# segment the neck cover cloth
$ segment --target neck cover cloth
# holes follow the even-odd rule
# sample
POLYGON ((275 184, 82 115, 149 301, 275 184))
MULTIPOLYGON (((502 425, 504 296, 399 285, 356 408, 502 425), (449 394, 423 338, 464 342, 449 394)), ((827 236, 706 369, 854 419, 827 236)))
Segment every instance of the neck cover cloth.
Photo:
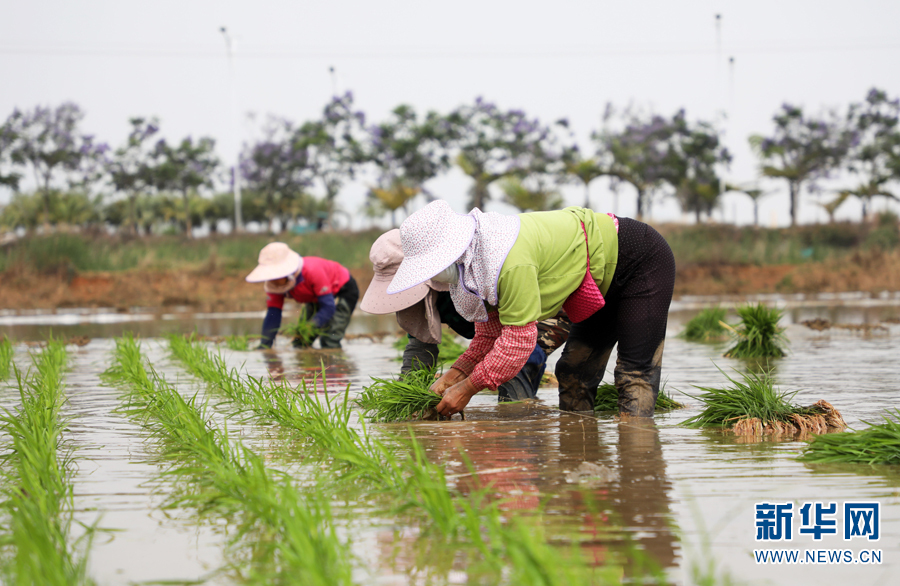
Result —
POLYGON ((288 282, 281 286, 276 286, 270 281, 266 281, 264 284, 265 293, 278 294, 286 294, 294 288, 302 271, 302 264, 295 272, 287 276, 288 282))
POLYGON ((450 286, 451 297, 455 307, 462 317, 471 322, 486 322, 488 318, 484 302, 494 306, 498 305, 498 294, 497 285, 500 270, 519 233, 520 223, 518 216, 503 215, 494 212, 484 213, 475 207, 469 214, 476 220, 476 227, 474 236, 463 254, 457 262, 459 266, 459 282, 450 286))

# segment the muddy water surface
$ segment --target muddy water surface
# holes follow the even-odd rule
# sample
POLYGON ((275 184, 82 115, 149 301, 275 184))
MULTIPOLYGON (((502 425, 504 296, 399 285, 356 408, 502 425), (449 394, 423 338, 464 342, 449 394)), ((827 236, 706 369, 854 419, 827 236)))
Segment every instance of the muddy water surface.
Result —
MULTIPOLYGON (((412 428, 432 459, 446 466, 449 479, 464 490, 474 481, 466 459, 502 499, 508 515, 540 513, 549 535, 576 535, 598 564, 631 541, 668 572, 673 583, 691 582, 692 569, 714 563, 742 583, 803 584, 896 584, 900 576, 900 472, 883 467, 806 465, 796 459, 803 442, 748 442, 716 432, 683 429, 676 424, 698 411, 697 401, 681 395, 688 409, 657 415, 651 424, 620 421, 612 415, 587 416, 557 412, 556 389, 546 388, 537 404, 496 405, 496 395, 478 394, 467 409, 467 421, 413 424, 412 428), (758 565, 751 551, 764 546, 755 541, 754 504, 761 502, 837 502, 863 499, 881 501, 881 540, 871 543, 826 536, 821 542, 795 534, 793 541, 770 547, 882 549, 881 565, 758 565), (574 472, 582 462, 602 463, 614 474, 608 481, 581 482, 574 472)), ((150 340, 143 346, 155 365, 187 395, 205 390, 168 358, 163 340, 152 339, 169 332, 199 330, 205 334, 254 333, 260 325, 257 316, 232 319, 217 317, 52 324, 55 334, 94 336, 92 343, 73 351, 67 391, 72 422, 68 436, 77 449, 76 502, 79 521, 118 530, 99 534, 91 553, 92 575, 102 584, 209 578, 209 583, 230 583, 230 575, 212 573, 223 564, 224 531, 210 522, 198 523, 189 513, 159 509, 170 487, 158 479, 160 469, 145 433, 114 409, 121 405, 118 391, 103 384, 99 374, 111 364, 112 337, 134 329, 150 340)), ((776 362, 776 376, 785 388, 798 390, 796 401, 805 405, 824 398, 839 408, 850 426, 877 420, 886 409, 896 408, 900 375, 900 326, 880 322, 899 313, 896 306, 817 306, 790 307, 785 318, 791 343, 789 356, 776 362), (886 329, 811 331, 798 323, 817 316, 836 322, 880 325, 886 329)), ((392 336, 348 340, 343 351, 294 351, 283 339, 271 353, 222 351, 232 365, 244 365, 250 374, 309 380, 324 369, 329 393, 359 392, 370 376, 389 376, 398 370, 392 336)), ((717 369, 745 369, 743 362, 722 358, 723 345, 690 344, 674 336, 695 310, 686 305, 672 312, 663 367, 668 389, 694 393, 693 385, 720 385, 725 379, 717 369)), ((354 532, 355 553, 368 562, 358 578, 361 583, 403 584, 411 580, 415 534, 390 522, 374 520, 371 527, 354 532)), ((229 422, 229 430, 287 469, 293 465, 273 429, 229 422)), ((41 337, 49 325, 18 322, 0 328, 20 340, 41 337)), ((392 321, 355 318, 354 333, 394 331, 392 321)), ((466 566, 449 562, 434 583, 465 583, 466 566)), ((383 425, 378 432, 406 434, 406 426, 383 425)), ((22 365, 28 361, 22 344, 15 359, 22 365)), ((6 389, 3 404, 15 403, 11 389, 6 389)))

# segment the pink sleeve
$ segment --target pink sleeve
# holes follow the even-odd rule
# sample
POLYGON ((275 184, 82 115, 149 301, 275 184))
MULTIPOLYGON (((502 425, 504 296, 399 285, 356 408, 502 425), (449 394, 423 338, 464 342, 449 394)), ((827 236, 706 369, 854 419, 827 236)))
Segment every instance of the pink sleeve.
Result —
POLYGON ((475 322, 475 335, 468 348, 457 360, 452 366, 454 368, 469 376, 478 363, 480 363, 493 347, 496 340, 500 335, 502 327, 499 320, 499 312, 493 312, 488 314, 488 322, 475 322))
POLYGON ((267 293, 267 307, 269 308, 274 307, 279 309, 283 309, 285 298, 285 294, 267 293))
POLYGON ((474 387, 480 390, 486 388, 495 390, 502 384, 513 378, 523 367, 536 346, 537 336, 537 321, 522 326, 502 325, 502 331, 488 354, 474 369, 469 377, 474 387))

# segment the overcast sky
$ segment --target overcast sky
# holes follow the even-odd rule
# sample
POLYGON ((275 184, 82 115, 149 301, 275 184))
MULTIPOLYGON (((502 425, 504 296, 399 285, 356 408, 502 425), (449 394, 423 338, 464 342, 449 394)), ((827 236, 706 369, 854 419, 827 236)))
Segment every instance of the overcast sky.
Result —
MULTIPOLYGON (((400 102, 445 112, 480 95, 505 108, 521 108, 547 122, 567 116, 585 149, 608 101, 621 106, 630 102, 668 114, 685 107, 690 118, 718 119, 736 159, 726 175, 731 182, 749 182, 756 178, 756 164, 747 146, 747 135, 771 129, 771 116, 784 101, 800 104, 813 111, 860 100, 873 85, 900 96, 900 1, 761 0, 736 2, 706 0, 608 1, 543 0, 365 1, 299 2, 268 0, 245 2, 156 0, 152 2, 0 0, 0 116, 5 117, 14 109, 73 100, 88 112, 83 128, 115 147, 125 139, 128 117, 158 115, 166 137, 210 135, 217 139, 222 156, 232 156, 237 142, 232 125, 225 41, 218 28, 225 25, 236 38, 237 101, 240 113, 276 114, 300 121, 318 116, 332 93, 331 66, 335 67, 339 91, 353 90, 357 105, 375 122, 400 102), (715 14, 721 14, 719 51, 715 14)), ((468 182, 456 172, 432 184, 432 189, 464 212, 468 182)), ((769 184, 778 194, 763 200, 761 219, 764 224, 788 222, 786 188, 778 182, 769 184)), ((749 221, 752 208, 745 196, 728 195, 719 217, 749 221)), ((349 186, 338 200, 345 210, 356 215, 363 200, 364 184, 349 186)), ((592 184, 594 208, 612 211, 615 201, 604 179, 592 184)), ((678 220, 682 216, 672 200, 654 205, 654 220, 678 220)), ((802 221, 824 220, 826 216, 807 195, 800 206, 802 221)), ((634 192, 621 188, 617 211, 623 215, 634 214, 634 192)), ((244 141, 252 137, 257 125, 242 117, 239 131, 244 141)), ((859 206, 853 201, 841 208, 838 216, 859 218, 859 206)), ((565 193, 568 203, 581 204, 581 191, 575 187, 565 193)), ((503 204, 491 204, 487 210, 511 211, 503 204)))

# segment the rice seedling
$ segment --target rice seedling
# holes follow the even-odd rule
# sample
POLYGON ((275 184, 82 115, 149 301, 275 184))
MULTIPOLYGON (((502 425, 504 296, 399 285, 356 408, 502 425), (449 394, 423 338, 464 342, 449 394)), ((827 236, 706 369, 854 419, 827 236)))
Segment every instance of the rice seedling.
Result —
POLYGON ((776 388, 773 380, 768 373, 739 373, 742 380, 736 380, 723 373, 732 385, 719 388, 711 387, 695 387, 704 392, 698 396, 688 395, 704 403, 705 407, 701 413, 680 423, 688 427, 726 427, 738 435, 776 435, 808 432, 817 434, 835 430, 844 430, 846 426, 839 412, 823 399, 808 407, 795 406, 792 401, 797 392, 781 391, 776 388))
POLYGON ((783 357, 785 353, 782 347, 787 343, 783 327, 778 327, 778 323, 784 313, 776 308, 769 308, 761 304, 743 306, 736 309, 741 321, 738 325, 729 328, 737 341, 736 345, 725 353, 725 357, 738 358, 783 357))
MULTIPOLYGON (((358 430, 350 426, 352 414, 348 391, 338 400, 312 394, 303 382, 301 389, 293 389, 282 381, 273 381, 240 374, 237 369, 229 369, 218 355, 212 354, 195 341, 171 336, 170 348, 191 372, 227 397, 235 406, 268 421, 274 421, 301 434, 339 466, 332 478, 336 490, 343 483, 353 482, 369 488, 371 496, 387 496, 393 503, 392 512, 396 514, 420 513, 427 527, 453 540, 455 547, 467 543, 477 551, 479 560, 499 576, 512 570, 517 576, 516 584, 542 584, 591 583, 576 551, 571 554, 572 562, 562 568, 558 562, 560 548, 550 544, 530 525, 507 520, 495 504, 486 500, 487 488, 477 488, 465 496, 449 488, 443 468, 428 461, 424 449, 412 433, 409 440, 403 441, 393 438, 390 445, 371 438, 362 419, 358 430)), ((593 575, 620 576, 620 571, 593 568, 593 575)), ((321 494, 327 487, 320 483, 314 490, 321 494)), ((420 374, 424 382, 430 375, 425 371, 420 374)), ((607 583, 621 583, 616 577, 607 583)))
POLYGON ((440 402, 442 397, 428 389, 434 381, 434 369, 411 370, 401 379, 390 379, 372 378, 373 384, 365 388, 355 401, 369 419, 374 422, 386 422, 405 421, 425 418, 440 402))
POLYGON ((310 346, 320 333, 320 329, 315 326, 307 316, 306 308, 304 307, 301 311, 296 321, 290 323, 282 326, 279 330, 280 334, 293 338, 298 345, 303 346, 310 346))
POLYGON ((34 358, 34 371, 25 376, 15 368, 21 404, 15 413, 5 410, 0 417, 0 429, 8 439, 4 447, 7 452, 3 469, 2 506, 6 516, 0 543, 0 575, 6 584, 47 584, 52 585, 91 584, 87 574, 87 555, 92 533, 90 527, 82 538, 70 544, 68 538, 73 519, 72 462, 70 449, 63 441, 61 434, 68 421, 60 414, 64 400, 62 377, 67 358, 64 343, 51 339, 40 355, 34 358))
MULTIPOLYGON (((601 383, 598 387, 596 393, 594 411, 613 411, 618 410, 618 391, 613 383, 601 383)), ((660 388, 654 409, 658 412, 667 411, 684 408, 685 405, 676 401, 668 393, 665 388, 665 383, 660 388)))
POLYGON ((825 463, 900 464, 900 410, 896 409, 892 412, 888 411, 883 417, 883 423, 875 424, 864 422, 869 427, 840 434, 821 435, 813 437, 800 459, 812 462, 825 463))
POLYGON ((719 306, 703 308, 696 316, 689 320, 680 336, 688 341, 708 342, 721 341, 727 339, 728 331, 723 324, 726 314, 726 310, 719 306))
POLYGON ((229 335, 223 339, 225 346, 231 350, 236 351, 247 351, 249 348, 249 344, 259 339, 259 336, 251 335, 229 335))
POLYGON ((270 562, 251 569, 251 578, 258 583, 352 584, 348 546, 338 538, 332 523, 329 502, 320 494, 300 495, 289 476, 267 468, 261 458, 240 442, 230 442, 227 434, 213 425, 204 414, 205 406, 194 397, 186 399, 154 371, 145 369, 139 346, 131 336, 116 341, 116 364, 106 374, 126 384, 131 389, 126 412, 137 420, 158 439, 163 458, 171 463, 166 474, 188 481, 193 489, 180 495, 170 504, 195 507, 198 511, 235 515, 240 521, 234 545, 258 535, 267 537, 253 544, 255 554, 270 562), (260 573, 269 568, 275 575, 260 573))
POLYGON ((0 341, 0 381, 4 381, 9 377, 11 370, 12 360, 14 353, 14 349, 11 341, 7 338, 3 337, 0 341))

